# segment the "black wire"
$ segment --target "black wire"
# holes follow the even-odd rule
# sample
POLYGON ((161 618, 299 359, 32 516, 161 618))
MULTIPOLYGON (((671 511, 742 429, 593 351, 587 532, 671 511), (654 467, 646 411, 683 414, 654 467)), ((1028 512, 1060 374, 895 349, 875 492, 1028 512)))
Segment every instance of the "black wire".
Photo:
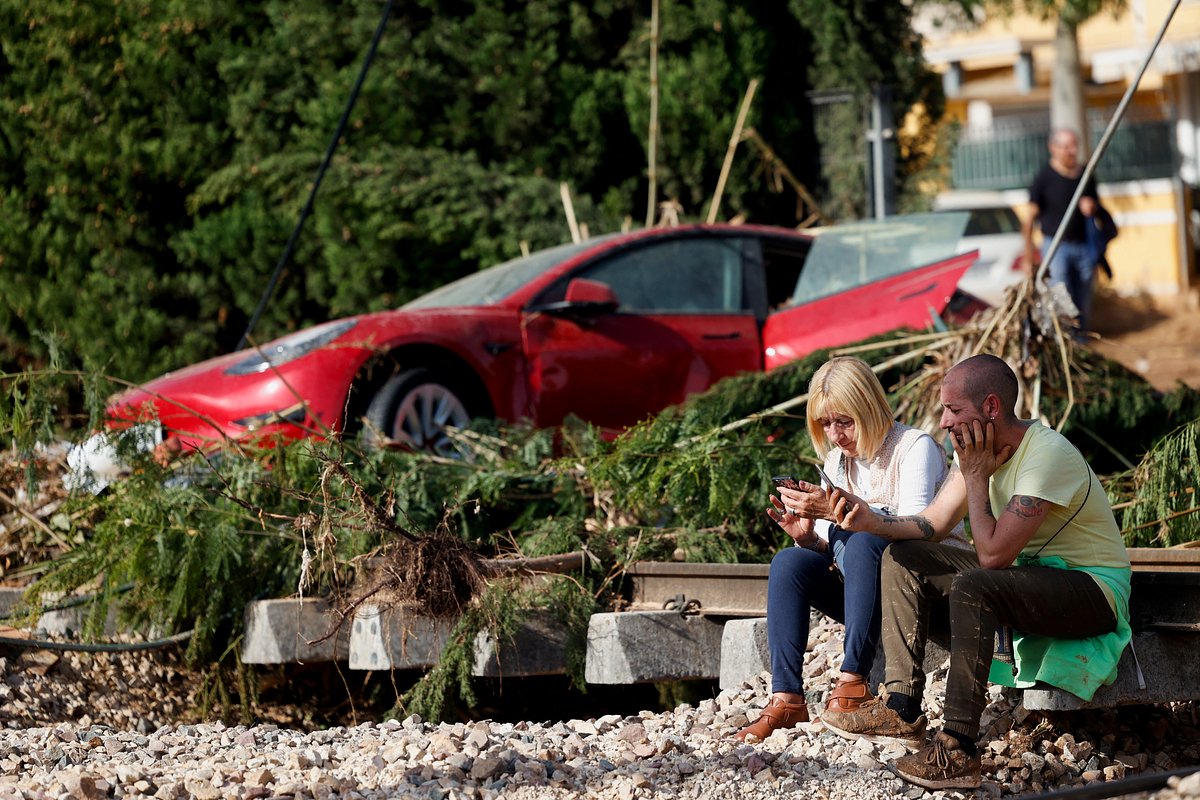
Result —
POLYGON ((316 175, 305 205, 265 290, 236 348, 238 351, 245 347, 251 334, 267 304, 273 295, 280 276, 294 249, 299 233, 312 209, 316 193, 336 149, 371 63, 391 12, 394 0, 388 0, 363 63, 362 67, 347 104, 316 175))
POLYGON ((1200 770, 1200 766, 1193 766, 1164 772, 1145 773, 1114 781, 1097 782, 1083 786, 1061 789, 1027 796, 1026 800, 1098 800, 1143 792, 1163 786, 1173 777, 1184 777, 1200 770))
POLYGON ((188 640, 194 634, 192 629, 166 638, 134 643, 85 643, 65 642, 7 637, 0 637, 0 646, 12 646, 24 648, 78 652, 128 652, 162 648, 188 640))

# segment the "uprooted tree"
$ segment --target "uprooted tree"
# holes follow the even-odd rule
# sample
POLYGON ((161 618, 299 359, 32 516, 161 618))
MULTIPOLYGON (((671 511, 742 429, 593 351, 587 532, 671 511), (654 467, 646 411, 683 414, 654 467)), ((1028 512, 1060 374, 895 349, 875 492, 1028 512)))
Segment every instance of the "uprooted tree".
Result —
MULTIPOLYGON (((587 617, 621 601, 626 566, 640 559, 763 563, 783 539, 763 513, 772 476, 813 458, 802 415, 808 378, 830 353, 817 353, 769 373, 733 377, 632 429, 611 443, 578 420, 552 431, 481 422, 455 435, 465 458, 449 460, 411 452, 359 450, 355 441, 309 440, 253 450, 231 447, 206 458, 195 456, 164 465, 135 454, 133 473, 98 496, 70 496, 47 521, 25 525, 28 535, 56 536, 55 555, 27 597, 32 607, 51 592, 91 592, 94 634, 112 606, 128 620, 166 632, 193 631, 188 653, 196 665, 220 661, 239 631, 244 605, 254 597, 299 595, 327 597, 345 620, 365 601, 459 619, 441 664, 400 700, 402 708, 433 718, 455 701, 471 702, 470 646, 481 629, 502 640, 532 609, 552 612, 574 638, 569 660, 580 683, 587 617), (531 592, 504 566, 567 553, 583 554, 575 567, 531 592)), ((892 334, 845 349, 874 364, 901 420, 928 428, 942 373, 971 352, 994 352, 1012 363, 1021 377, 1023 412, 1063 429, 1101 474, 1131 545, 1171 545, 1200 538, 1195 489, 1200 481, 1196 439, 1200 423, 1200 393, 1182 386, 1167 395, 1155 391, 1139 377, 1062 336, 1051 298, 1022 285, 1005 306, 986 313, 969 326, 942 332, 892 334)), ((23 479, 31 498, 54 482, 31 443, 53 412, 40 389, 48 374, 12 375, 0 427, 24 433, 26 461, 6 473, 23 479)))

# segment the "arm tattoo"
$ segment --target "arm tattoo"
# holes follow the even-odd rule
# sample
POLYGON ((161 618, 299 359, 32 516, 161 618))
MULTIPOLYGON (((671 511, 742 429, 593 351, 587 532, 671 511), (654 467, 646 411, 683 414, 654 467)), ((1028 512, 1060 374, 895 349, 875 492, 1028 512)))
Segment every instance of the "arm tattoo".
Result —
POLYGON ((889 524, 910 523, 917 527, 921 533, 921 539, 924 541, 930 541, 934 539, 935 533, 934 527, 928 519, 919 515, 914 516, 896 517, 890 517, 886 516, 881 519, 884 524, 889 524))
POLYGON ((922 532, 922 540, 927 541, 933 540, 935 533, 934 528, 930 521, 924 517, 918 515, 911 518, 912 520, 922 532))
POLYGON ((1020 495, 1014 495, 1007 505, 1005 510, 1017 516, 1024 518, 1032 518, 1044 515, 1048 501, 1035 497, 1020 495))

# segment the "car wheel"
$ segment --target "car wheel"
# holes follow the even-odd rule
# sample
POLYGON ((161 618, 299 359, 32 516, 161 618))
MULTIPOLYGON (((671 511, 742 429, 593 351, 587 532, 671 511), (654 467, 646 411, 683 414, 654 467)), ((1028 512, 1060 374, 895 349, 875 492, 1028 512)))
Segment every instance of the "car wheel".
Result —
POLYGON ((446 433, 446 426, 464 427, 472 417, 467 405, 454 387, 454 382, 429 369, 418 368, 401 372, 388 380, 372 400, 367 410, 367 443, 376 446, 395 444, 451 458, 458 458, 462 455, 455 444, 446 433))

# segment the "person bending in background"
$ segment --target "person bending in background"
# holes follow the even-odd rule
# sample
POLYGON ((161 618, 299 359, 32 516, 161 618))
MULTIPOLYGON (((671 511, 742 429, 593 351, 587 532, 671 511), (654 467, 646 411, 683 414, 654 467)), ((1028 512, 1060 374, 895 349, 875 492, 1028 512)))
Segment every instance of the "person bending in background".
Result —
POLYGON ((932 790, 977 788, 982 780, 977 741, 988 681, 1024 688, 1043 681, 1089 701, 1098 687, 1116 679, 1118 661, 1131 636, 1128 611, 1131 570, 1127 552, 1103 487, 1079 451, 1057 431, 1015 414, 1019 383, 1009 365, 993 355, 976 355, 949 369, 941 387, 942 426, 952 437, 957 465, 930 507, 912 516, 888 517, 871 510, 867 500, 831 492, 838 524, 895 539, 922 539, 926 541, 898 541, 887 549, 882 566, 885 693, 855 710, 824 715, 825 727, 846 737, 921 739, 926 728, 920 705, 926 679, 922 667, 933 607, 948 609, 951 641, 943 726, 917 753, 893 761, 891 768, 905 780, 932 790), (950 530, 969 514, 974 550, 962 550, 935 543, 941 533, 950 530), (1001 625, 1013 631, 1012 664, 993 660, 995 633, 1001 625))
MULTIPOLYGON (((825 708, 852 711, 872 697, 867 681, 880 638, 880 557, 888 541, 878 536, 831 525, 829 494, 818 485, 798 480, 792 488, 782 487, 766 513, 793 539, 795 546, 778 552, 770 564, 767 615, 773 694, 758 720, 736 733, 736 739, 765 738, 776 730, 809 721, 803 682, 803 658, 806 650, 812 607, 845 624, 844 656, 840 676, 825 708)), ((807 404, 807 428, 815 450, 835 485, 866 499, 883 514, 912 514, 929 504, 947 473, 947 456, 929 435, 895 421, 880 381, 864 361, 841 356, 822 365, 812 376, 807 404)))

